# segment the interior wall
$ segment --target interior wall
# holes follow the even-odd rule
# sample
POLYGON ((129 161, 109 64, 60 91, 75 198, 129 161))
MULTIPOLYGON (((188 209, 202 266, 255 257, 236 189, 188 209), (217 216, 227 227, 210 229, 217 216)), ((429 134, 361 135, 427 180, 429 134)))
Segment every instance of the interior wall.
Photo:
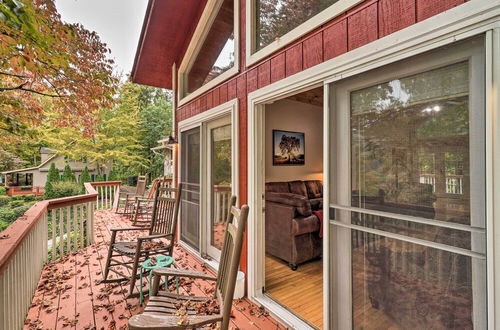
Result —
POLYGON ((323 111, 322 107, 287 99, 283 99, 266 106, 265 113, 265 165, 266 182, 283 181, 322 179, 323 165, 323 111), (305 133, 305 165, 273 166, 273 152, 272 147, 273 141, 272 130, 282 130, 305 133))

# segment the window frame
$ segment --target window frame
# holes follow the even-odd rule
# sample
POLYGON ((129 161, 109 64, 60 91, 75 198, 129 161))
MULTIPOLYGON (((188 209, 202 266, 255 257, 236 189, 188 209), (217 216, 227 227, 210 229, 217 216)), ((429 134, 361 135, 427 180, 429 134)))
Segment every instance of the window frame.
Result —
POLYGON ((211 27, 215 19, 224 0, 208 0, 191 39, 188 47, 179 67, 177 76, 179 92, 177 98, 177 105, 181 106, 192 100, 207 91, 233 76, 239 72, 239 9, 239 0, 234 0, 234 63, 233 67, 229 69, 199 88, 187 95, 184 94, 187 92, 187 80, 186 76, 200 51, 203 44, 210 30, 207 26, 211 27))
POLYGON ((296 40, 322 25, 326 23, 333 18, 352 8, 366 0, 340 0, 321 12, 301 24, 268 45, 257 51, 256 50, 256 0, 246 0, 246 59, 247 67, 259 61, 296 40))

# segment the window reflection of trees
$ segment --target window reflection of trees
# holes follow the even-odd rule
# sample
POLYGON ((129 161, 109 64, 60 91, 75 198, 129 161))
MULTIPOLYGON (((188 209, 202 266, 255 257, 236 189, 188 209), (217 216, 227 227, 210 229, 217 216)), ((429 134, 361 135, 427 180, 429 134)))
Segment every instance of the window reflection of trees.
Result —
POLYGON ((256 0, 256 9, 257 14, 256 21, 256 48, 258 50, 268 45, 281 37, 293 29, 327 8, 339 0, 256 0))

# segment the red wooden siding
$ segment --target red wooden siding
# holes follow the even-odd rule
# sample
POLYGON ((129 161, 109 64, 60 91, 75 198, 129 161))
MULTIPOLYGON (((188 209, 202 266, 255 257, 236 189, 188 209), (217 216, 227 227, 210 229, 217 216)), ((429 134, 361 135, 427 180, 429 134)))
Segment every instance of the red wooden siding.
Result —
POLYGON ((347 52, 347 19, 343 19, 339 22, 337 22, 323 30, 323 55, 325 61, 340 55, 347 52))
POLYGON ((378 25, 379 31, 379 37, 382 37, 409 26, 416 22, 416 7, 415 0, 403 0, 399 1, 387 0, 380 0, 378 6, 378 17, 379 21, 378 25))
POLYGON ((303 68, 306 69, 316 65, 323 62, 323 32, 318 32, 305 40, 303 43, 303 68))
POLYGON ((299 72, 302 71, 303 65, 302 47, 302 43, 300 43, 292 47, 285 52, 285 69, 286 75, 287 77, 299 72))
MULTIPOLYGON (((247 93, 263 87, 345 53, 350 50, 357 48, 437 14, 461 4, 466 0, 368 0, 336 18, 285 48, 247 69, 244 57, 245 43, 244 39, 245 33, 245 0, 240 0, 241 13, 240 44, 240 66, 242 73, 223 83, 211 91, 184 105, 177 110, 177 121, 181 121, 201 112, 238 97, 239 105, 239 148, 240 152, 239 167, 239 204, 247 203, 247 93)), ((246 243, 242 255, 241 269, 246 273, 246 243)))
POLYGON ((416 0, 417 12, 417 21, 421 21, 449 9, 464 3, 467 1, 461 0, 433 0, 435 1, 427 0, 416 0))
POLYGON ((348 49, 351 50, 367 44, 378 39, 378 18, 377 7, 378 3, 373 3, 373 4, 360 10, 355 12, 347 18, 348 22, 348 49))

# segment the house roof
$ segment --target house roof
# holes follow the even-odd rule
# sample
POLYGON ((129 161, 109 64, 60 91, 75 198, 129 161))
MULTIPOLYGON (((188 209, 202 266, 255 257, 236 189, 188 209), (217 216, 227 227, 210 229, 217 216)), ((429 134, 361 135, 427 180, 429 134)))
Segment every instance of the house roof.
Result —
MULTIPOLYGON (((25 168, 7 171, 2 172, 0 173, 4 175, 7 174, 16 173, 30 171, 39 169, 48 163, 52 160, 57 156, 59 156, 56 154, 54 154, 48 158, 43 162, 37 166, 28 168, 25 168)), ((55 151, 50 150, 51 152, 51 153, 55 151)))
POLYGON ((132 82, 169 89, 172 89, 172 65, 180 60, 186 49, 205 5, 207 0, 149 0, 137 49, 131 75, 132 82))

